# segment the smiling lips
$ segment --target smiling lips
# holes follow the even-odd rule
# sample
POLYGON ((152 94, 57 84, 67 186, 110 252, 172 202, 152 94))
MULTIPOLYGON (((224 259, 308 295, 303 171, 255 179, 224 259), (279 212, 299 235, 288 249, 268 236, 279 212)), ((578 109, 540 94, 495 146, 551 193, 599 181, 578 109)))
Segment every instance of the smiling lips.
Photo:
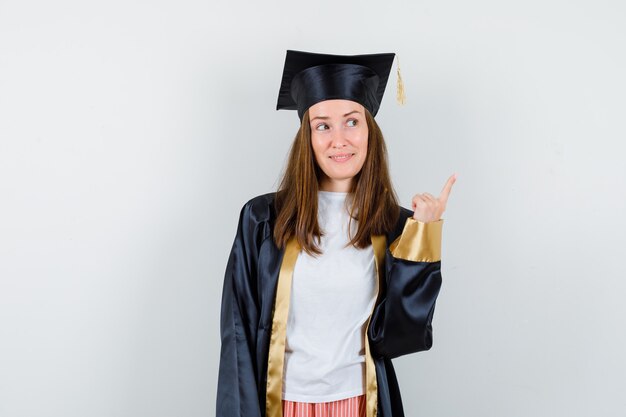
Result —
POLYGON ((336 162, 340 162, 339 163, 348 161, 349 160, 356 154, 352 153, 344 153, 342 154, 338 154, 329 156, 329 158, 336 162))

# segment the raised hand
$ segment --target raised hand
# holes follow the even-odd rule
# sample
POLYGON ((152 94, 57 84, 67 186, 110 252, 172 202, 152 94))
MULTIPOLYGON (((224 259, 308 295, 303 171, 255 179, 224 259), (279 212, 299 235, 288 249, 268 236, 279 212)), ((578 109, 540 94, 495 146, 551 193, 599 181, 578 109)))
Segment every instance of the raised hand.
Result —
POLYGON ((457 177, 456 173, 449 177, 438 198, 428 193, 416 194, 412 200, 412 209, 414 210, 413 219, 426 223, 440 220, 442 215, 445 210, 452 186, 455 182, 457 177))

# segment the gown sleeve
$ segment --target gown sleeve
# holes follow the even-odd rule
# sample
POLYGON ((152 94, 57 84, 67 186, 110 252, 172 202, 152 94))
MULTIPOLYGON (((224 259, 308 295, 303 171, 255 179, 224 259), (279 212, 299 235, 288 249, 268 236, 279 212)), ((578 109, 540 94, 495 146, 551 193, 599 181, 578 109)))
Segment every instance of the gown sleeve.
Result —
POLYGON ((256 374, 257 365, 255 361, 256 336, 255 331, 258 318, 258 309, 255 296, 256 291, 254 286, 258 251, 255 243, 256 225, 250 209, 247 204, 241 211, 237 231, 228 261, 225 273, 222 294, 220 324, 221 346, 217 392, 216 417, 260 417, 261 412, 256 374))
POLYGON ((430 349, 432 345, 432 320, 436 301, 441 285, 441 235, 443 219, 435 222, 423 223, 408 217, 401 235, 387 248, 385 264, 386 287, 379 302, 374 310, 368 332, 372 354, 376 357, 386 357, 390 359, 411 353, 430 349))

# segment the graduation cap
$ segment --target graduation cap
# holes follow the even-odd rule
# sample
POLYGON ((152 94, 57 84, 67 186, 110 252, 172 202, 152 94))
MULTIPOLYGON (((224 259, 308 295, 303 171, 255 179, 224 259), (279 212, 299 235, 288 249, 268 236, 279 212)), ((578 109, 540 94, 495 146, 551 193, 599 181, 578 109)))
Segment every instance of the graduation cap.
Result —
MULTIPOLYGON (((321 101, 332 99, 344 99, 358 102, 368 109, 371 114, 375 116, 380 106, 395 55, 394 53, 385 53, 361 55, 339 55, 321 54, 301 51, 287 50, 282 79, 277 104, 277 109, 297 110, 300 120, 309 107, 321 101)), ((398 66, 398 101, 404 103, 404 92, 398 66)))

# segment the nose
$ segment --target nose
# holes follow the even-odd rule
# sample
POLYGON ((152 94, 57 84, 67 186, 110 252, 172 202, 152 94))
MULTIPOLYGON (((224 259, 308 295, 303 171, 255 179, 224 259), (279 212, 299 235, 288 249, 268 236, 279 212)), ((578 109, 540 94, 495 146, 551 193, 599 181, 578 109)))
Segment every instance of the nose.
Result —
POLYGON ((331 144, 332 148, 338 149, 342 148, 346 146, 346 140, 341 131, 339 131, 335 130, 332 135, 332 142, 331 144))

